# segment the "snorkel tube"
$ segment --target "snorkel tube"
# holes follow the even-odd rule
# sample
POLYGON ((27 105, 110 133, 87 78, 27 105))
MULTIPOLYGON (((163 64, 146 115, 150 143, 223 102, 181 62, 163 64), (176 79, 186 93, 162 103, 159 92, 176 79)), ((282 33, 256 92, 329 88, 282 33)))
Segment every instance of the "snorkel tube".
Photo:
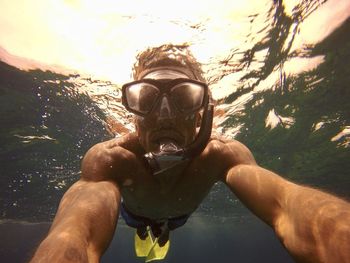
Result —
POLYGON ((201 126, 198 134, 194 142, 193 142, 187 147, 183 150, 183 155, 184 159, 187 159, 192 158, 200 154, 205 148, 211 136, 212 127, 213 119, 213 111, 214 107, 213 103, 208 103, 204 109, 202 123, 201 121, 201 126))
POLYGON ((145 154, 144 157, 147 161, 153 173, 156 174, 164 170, 169 169, 173 166, 180 162, 191 159, 200 154, 205 148, 211 136, 212 127, 213 119, 213 112, 214 106, 208 97, 208 103, 204 108, 203 115, 199 132, 195 139, 191 144, 184 148, 179 148, 172 142, 161 144, 159 150, 155 152, 150 152, 145 154))

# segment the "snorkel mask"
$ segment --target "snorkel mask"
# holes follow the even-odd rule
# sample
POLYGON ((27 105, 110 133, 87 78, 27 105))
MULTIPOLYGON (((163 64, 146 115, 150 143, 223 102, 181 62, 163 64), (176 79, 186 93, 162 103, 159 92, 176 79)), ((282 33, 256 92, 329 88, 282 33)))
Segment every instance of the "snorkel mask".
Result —
POLYGON ((126 109, 138 116, 145 117, 159 106, 166 109, 169 102, 176 108, 176 112, 188 116, 192 115, 203 109, 203 112, 200 129, 194 141, 185 147, 180 147, 175 141, 169 140, 164 140, 159 142, 159 149, 155 151, 149 152, 144 155, 154 174, 156 174, 171 168, 180 162, 188 160, 200 154, 205 148, 209 140, 211 135, 213 116, 213 104, 211 100, 207 84, 196 80, 190 79, 183 73, 175 72, 173 68, 171 70, 164 69, 146 73, 143 78, 123 85, 122 88, 122 102, 126 109))

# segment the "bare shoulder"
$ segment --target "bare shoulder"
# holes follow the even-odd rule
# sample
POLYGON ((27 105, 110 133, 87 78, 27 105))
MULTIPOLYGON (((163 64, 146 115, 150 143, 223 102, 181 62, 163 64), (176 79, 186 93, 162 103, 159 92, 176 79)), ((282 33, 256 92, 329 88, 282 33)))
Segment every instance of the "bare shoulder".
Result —
POLYGON ((106 180, 117 180, 116 176, 124 173, 122 172, 132 166, 139 159, 138 155, 142 154, 142 150, 138 143, 137 137, 133 134, 129 134, 122 137, 113 139, 99 143, 91 147, 84 156, 82 163, 82 179, 97 181, 106 180))
POLYGON ((213 171, 216 180, 225 181, 227 173, 233 168, 237 166, 242 164, 249 165, 256 165, 255 160, 250 150, 243 144, 237 140, 229 139, 217 136, 212 136, 204 151, 202 153, 198 160, 200 161, 199 166, 206 167, 207 171, 213 171))
POLYGON ((251 164, 255 165, 256 163, 253 155, 249 149, 242 143, 236 140, 232 139, 223 138, 216 136, 212 137, 205 150, 203 154, 208 156, 212 160, 225 166, 222 169, 227 170, 237 165, 242 164, 251 164))

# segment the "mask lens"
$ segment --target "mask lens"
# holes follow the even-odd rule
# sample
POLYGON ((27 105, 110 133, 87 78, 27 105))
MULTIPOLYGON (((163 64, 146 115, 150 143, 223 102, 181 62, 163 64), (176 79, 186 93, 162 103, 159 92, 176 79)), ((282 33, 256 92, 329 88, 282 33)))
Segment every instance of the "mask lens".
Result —
POLYGON ((147 83, 137 83, 126 88, 126 98, 128 106, 133 110, 142 114, 146 114, 150 112, 159 95, 160 92, 157 87, 147 83))
POLYGON ((205 92, 204 87, 198 84, 189 82, 186 82, 179 84, 172 88, 171 92, 171 96, 172 100, 175 104, 179 111, 183 112, 188 113, 199 110, 201 107, 203 103, 204 97, 205 92))

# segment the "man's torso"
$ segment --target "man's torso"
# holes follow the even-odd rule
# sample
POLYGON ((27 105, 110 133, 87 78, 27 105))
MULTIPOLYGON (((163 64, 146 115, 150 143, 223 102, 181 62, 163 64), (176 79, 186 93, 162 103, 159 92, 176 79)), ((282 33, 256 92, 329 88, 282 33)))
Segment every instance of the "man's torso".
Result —
POLYGON ((114 161, 114 171, 113 178, 117 183, 121 192, 124 204, 130 212, 136 215, 146 217, 152 219, 163 219, 176 217, 192 213, 206 196, 215 183, 221 180, 227 169, 232 166, 231 158, 226 158, 222 151, 225 146, 225 142, 215 139, 211 140, 204 151, 198 156, 189 161, 174 171, 170 170, 154 176, 143 157, 144 152, 138 141, 137 135, 130 134, 120 138, 105 143, 115 147, 119 147, 117 153, 113 155, 114 161))

